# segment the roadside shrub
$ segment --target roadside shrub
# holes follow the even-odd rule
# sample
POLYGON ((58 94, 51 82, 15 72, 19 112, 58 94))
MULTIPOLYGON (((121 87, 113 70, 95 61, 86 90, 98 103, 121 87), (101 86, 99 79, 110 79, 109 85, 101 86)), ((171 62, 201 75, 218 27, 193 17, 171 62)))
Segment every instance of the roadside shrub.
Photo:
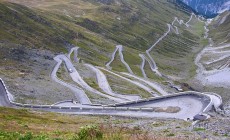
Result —
POLYGON ((103 138, 103 134, 99 128, 97 127, 99 126, 93 125, 86 125, 88 126, 81 127, 79 132, 75 138, 73 139, 76 140, 101 140, 103 138))
POLYGON ((45 135, 39 134, 41 135, 34 135, 33 133, 29 132, 28 132, 24 134, 23 134, 16 132, 0 132, 0 140, 49 140, 49 137, 45 135))
POLYGON ((197 127, 199 128, 194 128, 194 131, 205 131, 207 129, 203 128, 201 128, 197 127))

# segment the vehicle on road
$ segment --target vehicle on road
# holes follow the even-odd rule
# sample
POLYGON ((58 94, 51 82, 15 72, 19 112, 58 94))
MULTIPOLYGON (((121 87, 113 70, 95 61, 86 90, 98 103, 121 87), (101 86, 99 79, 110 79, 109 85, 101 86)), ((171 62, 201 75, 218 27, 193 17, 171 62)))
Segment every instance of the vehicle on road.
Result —
POLYGON ((69 73, 73 73, 73 71, 70 67, 70 69, 68 69, 69 73))

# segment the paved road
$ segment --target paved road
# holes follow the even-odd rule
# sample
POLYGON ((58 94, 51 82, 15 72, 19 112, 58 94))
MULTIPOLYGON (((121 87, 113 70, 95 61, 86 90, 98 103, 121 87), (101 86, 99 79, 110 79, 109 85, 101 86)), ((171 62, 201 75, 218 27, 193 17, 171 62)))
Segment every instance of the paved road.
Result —
POLYGON ((214 94, 209 93, 205 94, 210 97, 212 100, 213 104, 216 109, 222 105, 222 100, 221 96, 213 93, 214 94))
POLYGON ((74 60, 75 62, 79 62, 79 60, 77 56, 78 55, 78 51, 79 47, 74 47, 73 49, 72 47, 67 56, 71 61, 71 55, 74 51, 74 60))
MULTIPOLYGON (((21 105, 31 108, 39 108, 43 110, 57 112, 76 114, 86 114, 109 115, 129 116, 136 117, 149 117, 172 118, 176 118, 183 119, 192 118, 197 114, 202 112, 213 104, 216 108, 222 103, 219 97, 215 95, 207 95, 187 94, 177 94, 179 95, 166 96, 151 100, 142 100, 141 102, 137 101, 130 103, 126 103, 113 107, 108 107, 84 105, 80 105, 79 104, 80 108, 76 107, 74 108, 66 106, 65 107, 57 106, 49 106, 27 105, 21 105), (156 112, 150 111, 152 107, 157 107, 166 108, 170 106, 177 107, 181 108, 179 112, 175 113, 156 112), (122 106, 124 108, 118 108, 122 106)), ((106 95, 96 90, 91 87, 82 79, 77 71, 71 62, 70 58, 71 54, 74 50, 76 51, 74 55, 76 57, 78 48, 76 48, 71 50, 68 56, 62 55, 57 55, 54 59, 58 62, 53 71, 51 77, 57 82, 72 89, 74 91, 78 90, 77 95, 81 102, 86 102, 90 103, 87 96, 82 92, 83 90, 77 87, 64 82, 57 78, 56 73, 63 60, 67 68, 70 72, 72 79, 80 85, 87 90, 108 98, 115 101, 123 102, 123 100, 116 98, 112 96, 106 95)), ((98 69, 94 67, 90 67, 96 71, 99 82, 100 81, 102 89, 103 89, 111 94, 115 95, 112 91, 103 73, 98 69)), ((14 107, 8 99, 7 93, 5 90, 3 83, 0 83, 0 106, 10 106, 14 107)), ((166 92, 158 86, 150 82, 136 76, 126 73, 122 73, 131 77, 139 80, 145 83, 154 88, 164 95, 166 95, 166 92)), ((151 89, 140 83, 129 79, 103 68, 99 68, 128 81, 152 93, 151 89)), ((114 56, 112 56, 112 62, 115 56, 117 50, 119 50, 119 53, 122 63, 124 63, 129 70, 128 65, 124 60, 122 52, 122 46, 117 46, 117 49, 115 51, 114 56)), ((161 41, 170 31, 170 27, 168 23, 168 30, 147 52, 149 53, 155 45, 161 41)), ((157 68, 155 62, 151 60, 156 70, 157 68)), ((132 73, 131 68, 128 72, 132 73)), ((149 56, 150 60, 153 57, 149 56)))
POLYGON ((116 76, 133 84, 143 89, 151 94, 155 92, 150 88, 141 83, 140 83, 136 81, 131 80, 125 77, 113 72, 101 67, 98 67, 99 69, 104 70, 110 73, 111 74, 116 76))
MULTIPOLYGON (((146 78, 147 78, 147 74, 146 74, 144 69, 146 61, 145 56, 144 58, 143 54, 139 54, 140 58, 141 56, 142 62, 140 68, 142 72, 143 77, 146 78)), ((150 65, 150 67, 151 67, 151 66, 150 65)))
MULTIPOLYGON (((205 108, 209 103, 209 99, 207 98, 202 98, 191 95, 185 95, 187 96, 182 96, 174 97, 158 100, 157 100, 146 102, 135 104, 128 105, 124 105, 124 107, 157 107, 166 108, 170 106, 173 107, 180 107, 180 111, 176 113, 172 113, 171 112, 170 117, 181 118, 191 118, 197 114, 198 114, 202 111, 200 110, 204 110, 205 108)), ((163 115, 160 117, 168 117, 166 116, 162 116, 164 115, 163 114, 167 115, 168 113, 161 113, 158 115, 163 115)))
POLYGON ((109 70, 110 69, 112 68, 110 66, 113 61, 114 61, 116 53, 117 52, 119 48, 117 46, 112 54, 111 60, 106 64, 106 66, 109 70))
MULTIPOLYGON (((156 63, 155 62, 154 63, 148 59, 144 54, 139 54, 139 55, 142 58, 142 60, 144 60, 144 63, 145 63, 145 61, 147 61, 149 65, 151 70, 152 70, 152 72, 153 72, 157 74, 160 76, 162 75, 159 73, 159 71, 157 70, 157 68, 156 68, 156 63)), ((146 75, 146 77, 148 76, 146 74, 144 69, 142 69, 143 66, 141 67, 141 71, 145 72, 143 74, 146 75)), ((142 64, 142 65, 144 65, 142 64)), ((154 60, 153 60, 154 61, 154 60)), ((142 62, 143 63, 143 62, 142 62)))
MULTIPOLYGON (((25 105, 21 104, 20 106, 23 106, 27 108, 31 108, 35 110, 42 110, 56 112, 71 114, 83 114, 106 115, 123 116, 134 117, 144 117, 153 118, 157 117, 162 118, 175 118, 182 119, 193 118, 196 114, 201 113, 204 111, 208 111, 213 103, 210 97, 204 94, 200 94, 191 92, 186 94, 180 94, 161 97, 154 99, 150 99, 132 102, 128 103, 118 104, 113 107, 112 106, 108 107, 84 105, 79 105, 78 107, 68 106, 54 106, 44 105, 46 106, 38 105, 25 105), (164 111, 164 108, 171 107, 178 107, 180 108, 179 112, 174 113, 158 112, 154 112, 150 107, 161 107, 164 111)), ((11 104, 6 94, 7 94, 2 83, 0 83, 0 105, 3 106, 14 107, 18 107, 11 104)))
POLYGON ((145 79, 143 79, 137 76, 126 73, 123 73, 123 74, 138 80, 144 83, 145 83, 151 87, 156 90, 161 94, 165 96, 166 95, 167 95, 169 94, 165 91, 158 85, 145 79))
MULTIPOLYGON (((192 13, 189 20, 184 24, 188 27, 190 26, 189 23, 192 19, 194 15, 195 18, 197 16, 193 13, 192 13)), ((199 20, 198 17, 197 19, 199 20)))
POLYGON ((139 100, 140 98, 140 96, 134 95, 124 95, 113 92, 110 86, 104 73, 100 70, 92 65, 88 64, 84 64, 91 69, 96 73, 97 79, 98 84, 101 89, 106 93, 112 96, 127 100, 139 100))
POLYGON ((14 107, 12 106, 14 105, 11 105, 7 95, 7 93, 1 79, 0 80, 1 80, 0 83, 0 106, 14 107))
POLYGON ((56 57, 63 60, 64 61, 67 68, 69 70, 71 69, 70 75, 73 81, 79 84, 82 88, 91 92, 98 95, 103 97, 108 98, 115 101, 116 102, 123 102, 124 100, 117 98, 115 98, 115 97, 104 94, 89 86, 82 78, 78 72, 75 68, 70 60, 71 59, 66 58, 68 57, 64 55, 60 55, 56 56, 56 57))
POLYGON ((172 25, 168 24, 167 23, 168 29, 164 34, 164 35, 161 36, 147 51, 146 49, 146 53, 150 60, 152 64, 150 65, 153 65, 154 71, 155 71, 157 75, 162 76, 158 70, 158 68, 153 58, 150 54, 150 53, 155 46, 162 40, 166 37, 171 30, 171 26, 172 25))
MULTIPOLYGON (((80 84, 80 85, 86 88, 90 91, 94 92, 105 97, 109 97, 111 99, 115 101, 122 102, 126 101, 127 100, 137 100, 141 98, 138 96, 131 96, 118 94, 113 92, 107 80, 105 75, 97 68, 92 65, 88 64, 84 64, 88 67, 93 70, 96 74, 99 87, 106 93, 109 95, 114 96, 110 97, 106 95, 101 95, 104 93, 99 93, 99 91, 97 91, 89 86, 80 76, 81 75, 77 74, 75 70, 74 71, 75 75, 79 75, 78 78, 77 82, 82 84, 80 84), (115 98, 112 97, 114 97, 117 97, 115 98)), ((79 48, 80 47, 73 47, 68 54, 68 58, 70 59, 70 57, 73 51, 74 51, 74 59, 77 60, 78 60, 77 56, 77 52, 79 48)), ((74 80, 75 82, 77 81, 75 80, 74 80)), ((71 73, 70 75, 72 75, 71 73)))
POLYGON ((171 25, 169 24, 167 24, 168 30, 154 43, 147 51, 146 49, 146 53, 150 60, 152 64, 150 65, 154 65, 150 68, 152 69, 153 67, 154 73, 155 71, 157 75, 162 76, 162 75, 158 70, 158 68, 153 58, 150 54, 150 53, 155 46, 166 37, 171 30, 172 29, 176 32, 174 33, 179 34, 178 28, 175 26, 174 25, 174 23, 177 21, 180 25, 183 24, 187 27, 189 27, 188 23, 193 19, 191 18, 195 15, 193 13, 190 17, 189 21, 185 23, 184 22, 183 20, 179 20, 177 19, 179 18, 175 17, 171 25), (173 29, 173 25, 175 28, 175 30, 173 29))
POLYGON ((106 65, 107 68, 110 69, 111 69, 110 64, 114 61, 115 57, 117 51, 119 51, 119 54, 121 62, 124 64, 129 73, 133 74, 133 72, 128 64, 124 59, 123 52, 122 54, 123 48, 123 46, 121 45, 117 45, 116 48, 113 53, 111 59, 106 65))
POLYGON ((121 61, 126 67, 129 73, 133 74, 133 72, 128 64, 124 59, 123 52, 122 54, 123 48, 123 46, 121 45, 119 45, 115 47, 118 47, 120 59, 121 61))
POLYGON ((216 50, 228 48, 230 48, 230 43, 222 45, 221 45, 217 47, 207 47, 206 50, 208 51, 212 50, 210 51, 216 50))
MULTIPOLYGON (((63 81, 62 80, 58 78, 56 74, 62 62, 62 59, 61 58, 65 56, 63 55, 61 55, 54 58, 54 60, 58 62, 57 63, 53 70, 51 74, 51 78, 56 82, 72 90, 79 102, 83 104, 91 104, 91 102, 85 93, 84 90, 83 90, 80 88, 74 85, 72 85, 63 81)), ((69 67, 71 67, 70 65, 69 67)))
MULTIPOLYGON (((201 62, 202 57, 205 56, 211 56, 212 60, 211 60, 207 62, 206 61, 206 65, 212 65, 213 63, 217 63, 230 57, 229 55, 230 51, 222 50, 230 47, 230 44, 226 44, 221 46, 214 47, 214 44, 211 38, 209 38, 209 45, 202 50, 197 56, 195 60, 195 64, 197 65, 197 74, 196 79, 197 79, 204 85, 211 85, 217 87, 224 87, 228 88, 230 85, 230 70, 229 66, 230 64, 230 60, 225 62, 224 64, 220 63, 220 64, 217 68, 213 67, 212 66, 213 69, 212 70, 208 70, 204 67, 203 63, 205 63, 205 62, 201 62)), ((204 27, 206 31, 205 34, 204 38, 208 38, 208 31, 207 27, 210 23, 210 21, 207 21, 204 27)))

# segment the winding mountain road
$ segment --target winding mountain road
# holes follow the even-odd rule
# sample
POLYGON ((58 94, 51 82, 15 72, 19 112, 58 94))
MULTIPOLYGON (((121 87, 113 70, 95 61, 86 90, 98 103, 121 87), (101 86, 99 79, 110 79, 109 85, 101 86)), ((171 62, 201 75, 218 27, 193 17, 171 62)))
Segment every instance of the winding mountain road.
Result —
POLYGON ((101 89, 106 93, 112 96, 127 100, 139 100, 140 98, 140 96, 130 95, 124 95, 113 92, 110 86, 104 73, 100 70, 92 65, 88 64, 86 64, 84 65, 88 67, 96 73, 97 79, 98 84, 101 89))
POLYGON ((62 57, 63 57, 61 54, 60 56, 56 56, 54 59, 56 62, 57 60, 57 63, 52 72, 51 75, 52 80, 53 80, 58 83, 72 90, 72 91, 75 95, 78 100, 81 104, 91 104, 91 102, 85 93, 84 90, 83 90, 80 88, 74 85, 68 84, 70 83, 67 83, 58 78, 56 74, 62 62, 62 57))
POLYGON ((109 69, 111 69, 111 66, 110 66, 113 61, 114 61, 116 53, 117 52, 119 48, 117 46, 112 54, 111 60, 106 64, 106 68, 109 69))
MULTIPOLYGON (((192 13, 189 20, 184 24, 188 27, 191 26, 189 24, 193 17, 194 15, 195 17, 197 16, 193 13, 192 13)), ((199 20, 199 19, 198 18, 198 20, 199 20)))
POLYGON ((145 58, 143 54, 139 54, 140 58, 141 56, 142 62, 140 67, 143 77, 146 78, 147 78, 147 76, 144 69, 146 62, 145 58))
POLYGON ((155 61, 153 64, 152 61, 150 61, 144 54, 139 54, 139 55, 142 59, 143 60, 141 68, 141 70, 144 76, 145 74, 146 76, 147 78, 147 76, 144 69, 143 64, 143 62, 144 64, 146 60, 147 61, 150 67, 150 68, 152 71, 153 72, 159 75, 160 77, 161 75, 157 69, 156 70, 156 66, 155 61))
POLYGON ((193 13, 192 13, 188 22, 184 23, 184 21, 183 20, 179 20, 176 16, 174 19, 171 24, 172 25, 168 24, 167 23, 168 30, 153 44, 147 51, 146 49, 146 53, 149 58, 151 62, 151 65, 154 65, 150 67, 152 68, 151 69, 153 68, 154 72, 159 76, 163 76, 162 75, 158 70, 158 68, 153 58, 150 53, 154 47, 168 35, 171 30, 172 30, 177 34, 179 34, 178 28, 175 26, 174 25, 176 21, 181 25, 184 24, 188 29, 189 25, 188 25, 194 15, 193 13), (174 26, 175 28, 175 29, 173 28, 174 26))
MULTIPOLYGON (((161 97, 155 98, 146 99, 137 101, 120 103, 109 106, 94 106, 90 105, 70 106, 41 105, 37 105, 23 104, 13 102, 9 100, 5 87, 1 79, 0 88, 0 105, 3 106, 18 108, 30 108, 34 110, 43 110, 47 111, 63 113, 68 114, 80 114, 87 115, 85 114, 99 115, 103 115, 124 116, 131 117, 162 118, 174 118, 187 120, 187 118, 193 119, 194 116, 201 113, 205 113, 212 109, 213 103, 213 99, 208 96, 204 94, 193 92, 189 92, 161 97), (176 110, 167 112, 167 108, 172 107, 179 108, 176 110), (155 111, 154 108, 158 108, 162 111, 155 111)), ((217 102, 221 103, 221 99, 220 101, 217 102)))
POLYGON ((0 106, 10 107, 14 107, 13 106, 10 101, 8 94, 4 86, 6 84, 4 84, 2 79, 0 77, 0 106))
POLYGON ((123 52, 122 54, 123 48, 123 46, 121 45, 117 45, 116 48, 113 53, 112 56, 111 60, 106 64, 106 67, 109 69, 111 69, 110 64, 114 61, 115 57, 117 51, 119 51, 119 54, 121 62, 124 64, 129 73, 133 74, 133 72, 128 64, 124 59, 123 52))
POLYGON ((145 83, 157 91, 164 96, 167 95, 169 94, 165 91, 158 85, 145 79, 143 79, 137 76, 129 74, 130 73, 121 73, 123 74, 130 77, 134 78, 144 83, 145 83))
POLYGON ((77 56, 78 56, 78 51, 79 47, 74 47, 73 49, 72 47, 67 56, 71 61, 71 55, 74 51, 74 60, 75 62, 79 62, 79 60, 77 56))
MULTIPOLYGON (((230 60, 227 60, 230 55, 229 56, 230 51, 227 50, 230 46, 230 44, 227 44, 218 46, 218 45, 214 47, 215 44, 213 42, 211 38, 209 38, 209 45, 204 48, 197 56, 195 60, 195 64, 197 65, 197 74, 196 79, 197 79, 204 85, 211 85, 215 87, 224 87, 229 88, 230 84, 230 67, 229 69, 230 64, 230 60), (211 70, 207 70, 204 66, 203 63, 207 65, 211 65, 214 63, 216 63, 220 66, 216 67, 217 66, 213 67, 211 66, 212 68, 211 70), (203 56, 207 58, 207 57, 212 60, 202 60, 202 58, 203 56), (223 62, 221 61, 225 61, 224 65, 223 62), (202 61, 207 61, 205 62, 200 62, 202 61), (226 49, 225 50, 221 50, 224 49, 226 49)), ((209 34, 208 35, 209 29, 206 27, 210 24, 211 20, 210 21, 208 20, 205 24, 204 29, 205 27, 205 34, 204 38, 208 38, 209 34)))
MULTIPOLYGON (((45 111, 59 112, 59 113, 67 113, 68 114, 118 115, 118 116, 149 117, 150 118, 160 117, 160 118, 178 118, 178 119, 187 119, 188 118, 192 119, 196 115, 200 113, 206 113, 214 107, 217 108, 223 103, 221 97, 216 94, 190 92, 168 95, 168 93, 162 89, 159 85, 134 75, 130 67, 125 61, 122 53, 123 47, 121 45, 118 45, 113 53, 111 61, 106 64, 107 68, 110 68, 110 65, 114 60, 117 51, 119 51, 121 61, 126 67, 129 73, 120 73, 126 76, 130 77, 138 81, 132 80, 113 72, 103 67, 95 67, 93 65, 85 64, 87 67, 91 68, 96 73, 98 85, 107 95, 89 86, 83 79, 73 65, 70 59, 71 55, 74 50, 74 60, 78 62, 77 51, 78 51, 78 47, 72 48, 67 56, 66 55, 59 55, 54 58, 55 61, 58 61, 51 74, 51 77, 54 81, 69 88, 73 91, 81 104, 76 104, 80 106, 30 105, 30 104, 20 104, 20 103, 16 103, 11 100, 8 91, 2 79, 0 79, 0 106, 30 108, 35 110, 45 110, 45 111), (107 80, 105 74, 100 69, 129 82, 149 92, 149 93, 155 93, 151 88, 157 90, 161 94, 165 96, 157 97, 158 98, 140 99, 139 96, 122 95, 113 92, 107 80), (113 105, 96 106, 92 104, 82 88, 98 95, 120 103, 114 104, 113 105), (74 85, 67 83, 58 78, 56 74, 63 61, 73 81, 79 84, 82 88, 80 88, 74 85), (169 107, 177 108, 179 110, 166 112, 169 107), (155 108, 159 108, 160 110, 156 111, 155 108), (140 81, 146 84, 145 85, 139 82, 140 81), (127 100, 135 100, 126 102, 127 100)), ((140 54, 140 56, 142 59, 141 69, 142 69, 143 75, 147 77, 144 71, 145 60, 150 64, 151 69, 155 70, 158 75, 162 75, 159 73, 155 62, 151 56, 150 53, 155 46, 168 35, 171 30, 171 25, 168 24, 168 31, 164 33, 164 35, 160 37, 153 46, 146 50, 149 59, 140 54)), ((202 54, 197 58, 197 65, 201 59, 202 54)), ((182 20, 179 21, 177 18, 173 19, 182 24, 182 20)), ((67 102, 71 105, 71 100, 67 102)), ((178 28, 176 28, 176 31, 178 33, 178 28)), ((188 25, 188 22, 185 25, 188 25)))
POLYGON ((140 83, 136 81, 131 80, 125 77, 113 72, 101 67, 98 67, 98 68, 107 72, 118 77, 131 83, 139 87, 152 94, 153 93, 155 92, 150 88, 146 86, 145 85, 140 83))

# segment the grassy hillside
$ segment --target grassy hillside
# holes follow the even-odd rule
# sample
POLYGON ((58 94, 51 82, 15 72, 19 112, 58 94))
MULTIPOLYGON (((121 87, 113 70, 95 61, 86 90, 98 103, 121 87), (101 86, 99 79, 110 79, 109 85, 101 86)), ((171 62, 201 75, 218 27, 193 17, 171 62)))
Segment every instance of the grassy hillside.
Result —
POLYGON ((139 119, 133 118, 110 117, 108 116, 85 116, 57 114, 53 113, 41 112, 33 112, 29 110, 13 109, 6 108, 0 107, 0 139, 3 140, 69 140, 131 140, 135 139, 140 140, 150 140, 154 139, 167 140, 171 140, 192 138, 196 137, 198 138, 201 136, 194 134, 192 134, 189 129, 190 123, 178 120, 144 119, 140 123, 139 119), (145 127, 141 126, 145 125, 145 127))
POLYGON ((216 18, 214 20, 210 26, 211 32, 210 30, 210 35, 215 43, 217 44, 222 43, 230 43, 230 12, 228 11, 226 11, 216 18))
MULTIPOLYGON (((49 75, 55 63, 52 59, 56 54, 65 53, 74 45, 80 46, 79 55, 81 61, 98 66, 104 66, 110 59, 112 53, 115 48, 115 45, 120 44, 124 45, 124 57, 136 75, 142 76, 140 69, 141 60, 138 55, 145 52, 153 43, 167 31, 167 23, 171 23, 176 16, 185 21, 189 20, 189 14, 185 13, 183 9, 177 7, 171 0, 167 1, 149 0, 141 1, 137 0, 123 1, 119 0, 99 1, 92 0, 88 1, 82 0, 68 0, 64 1, 58 0, 47 1, 25 0, 5 0, 0 2, 1 21, 0 32, 0 71, 0 75, 6 82, 17 101, 28 103, 44 103, 48 104, 56 102, 60 100, 75 98, 69 90, 55 83, 50 79, 49 75)), ((187 29, 183 26, 177 25, 181 34, 179 35, 172 33, 159 44, 156 47, 151 53, 159 66, 160 71, 173 77, 177 77, 184 79, 191 77, 194 67, 192 63, 194 56, 197 52, 203 46, 200 42, 202 34, 201 24, 195 20, 193 28, 187 29), (200 32, 196 34, 196 30, 200 30, 200 32), (185 69, 180 66, 185 65, 185 69)), ((112 64, 113 70, 120 71, 127 71, 124 67, 118 57, 112 64)), ((163 80, 153 74, 148 66, 144 66, 147 74, 158 82, 163 80)), ((86 80, 90 84, 95 81, 86 80)), ((121 89, 116 90, 121 91, 121 89)))
POLYGON ((219 119, 215 120, 211 119, 202 123, 206 124, 210 123, 214 126, 209 125, 210 128, 207 128, 207 130, 201 126, 195 126, 191 130, 191 123, 182 120, 164 119, 152 119, 142 118, 141 120, 137 118, 125 118, 121 117, 99 116, 91 116, 71 115, 51 113, 27 110, 23 109, 12 109, 8 108, 0 107, 0 139, 3 140, 97 140, 151 140, 155 139, 160 140, 174 140, 199 139, 203 139, 204 134, 208 139, 228 139, 230 135, 223 133, 226 131, 227 133, 228 126, 225 122, 229 123, 229 119, 219 119), (216 128, 217 122, 224 123, 226 125, 222 125, 216 128), (219 128, 223 128, 223 131, 219 131, 219 128))

